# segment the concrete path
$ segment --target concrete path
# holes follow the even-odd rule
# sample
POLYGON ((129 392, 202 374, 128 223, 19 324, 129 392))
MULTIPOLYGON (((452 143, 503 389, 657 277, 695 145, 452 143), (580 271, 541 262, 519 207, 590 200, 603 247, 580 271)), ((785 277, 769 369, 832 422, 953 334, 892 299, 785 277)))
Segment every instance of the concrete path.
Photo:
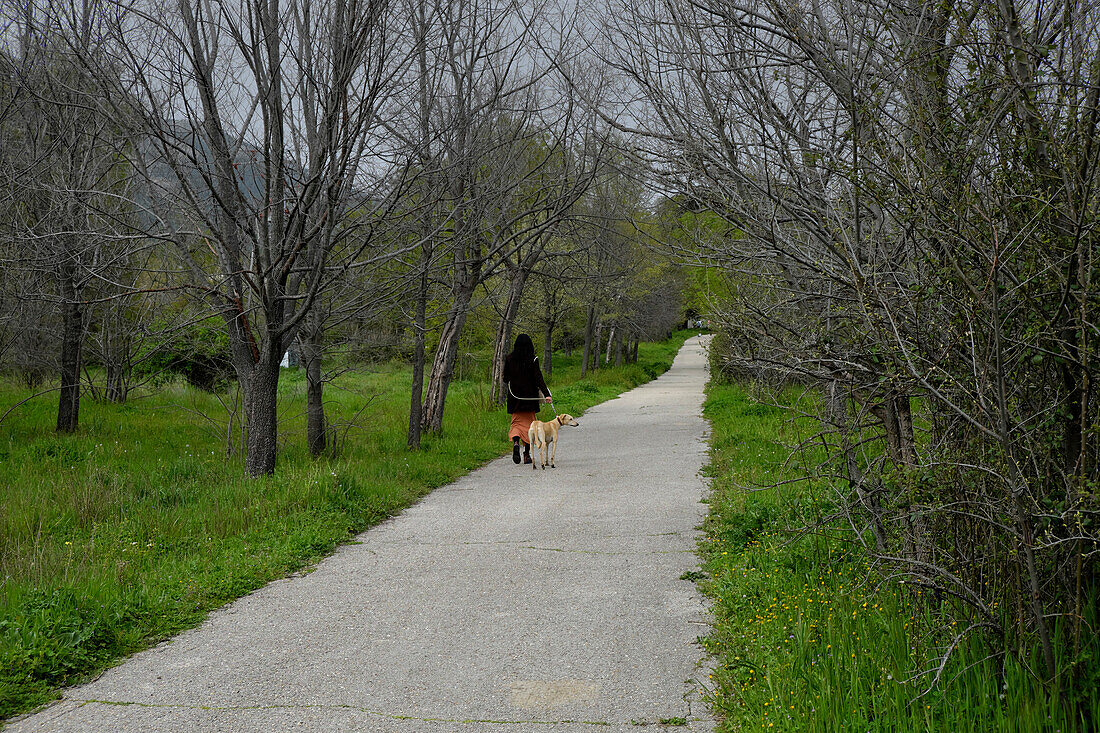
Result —
POLYGON ((679 577, 696 566, 695 530, 705 513, 703 480, 696 475, 705 459, 705 424, 700 413, 707 368, 702 344, 694 338, 681 350, 672 369, 657 380, 589 411, 562 434, 556 470, 536 471, 503 458, 434 493, 398 517, 364 533, 307 574, 271 584, 211 614, 203 625, 131 658, 89 684, 68 690, 61 701, 10 725, 9 731, 264 731, 522 732, 637 731, 639 725, 686 719, 688 725, 671 730, 710 731, 714 727, 698 694, 702 651, 693 641, 707 630, 705 608, 693 585, 679 577))

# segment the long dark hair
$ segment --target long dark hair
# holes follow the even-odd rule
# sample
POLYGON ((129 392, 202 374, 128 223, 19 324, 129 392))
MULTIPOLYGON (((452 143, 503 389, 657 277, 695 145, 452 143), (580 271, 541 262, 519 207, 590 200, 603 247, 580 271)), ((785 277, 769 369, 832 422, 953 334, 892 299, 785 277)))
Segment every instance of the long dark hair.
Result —
POLYGON ((515 340, 512 352, 507 357, 514 363, 521 364, 532 363, 535 359, 535 352, 532 340, 528 334, 524 333, 520 333, 515 340))

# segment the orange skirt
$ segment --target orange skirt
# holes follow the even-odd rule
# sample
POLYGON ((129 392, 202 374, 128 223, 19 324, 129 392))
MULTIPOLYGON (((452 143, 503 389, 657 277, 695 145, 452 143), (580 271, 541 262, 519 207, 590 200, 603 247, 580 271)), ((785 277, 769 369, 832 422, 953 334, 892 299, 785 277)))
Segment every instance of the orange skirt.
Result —
POLYGON ((526 446, 528 443, 529 429, 532 422, 536 419, 537 412, 517 412, 512 414, 509 435, 508 433, 509 441, 518 436, 526 446))

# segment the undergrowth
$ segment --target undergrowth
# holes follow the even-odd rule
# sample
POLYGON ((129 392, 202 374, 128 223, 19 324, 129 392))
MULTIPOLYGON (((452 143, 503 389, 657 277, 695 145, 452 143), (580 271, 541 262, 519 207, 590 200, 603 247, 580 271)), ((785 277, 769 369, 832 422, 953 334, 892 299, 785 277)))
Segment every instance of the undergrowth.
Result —
MULTIPOLYGON (((940 685, 931 686, 931 674, 958 621, 937 607, 936 602, 901 584, 889 584, 845 543, 843 527, 828 523, 819 531, 804 535, 800 529, 829 515, 833 508, 827 486, 798 479, 818 456, 790 450, 811 434, 812 426, 791 418, 792 412, 753 400, 744 387, 712 383, 704 410, 711 423, 710 510, 701 547, 704 563, 700 586, 713 600, 713 630, 700 640, 716 664, 709 683, 711 705, 722 718, 721 731, 990 731, 1063 733, 1090 730, 1088 721, 1100 720, 1100 703, 1094 693, 1081 695, 1036 681, 1011 656, 993 655, 992 641, 975 633, 951 656, 940 685)), ((810 397, 793 390, 784 396, 789 405, 810 397)))

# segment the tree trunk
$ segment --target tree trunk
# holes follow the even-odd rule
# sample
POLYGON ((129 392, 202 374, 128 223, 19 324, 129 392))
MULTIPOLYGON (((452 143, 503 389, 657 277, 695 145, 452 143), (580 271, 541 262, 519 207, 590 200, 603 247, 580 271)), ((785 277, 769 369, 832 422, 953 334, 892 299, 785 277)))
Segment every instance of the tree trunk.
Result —
POLYGON ((1027 596, 1030 603, 1030 608, 1036 628, 1038 632, 1046 670, 1046 681, 1053 681, 1056 673, 1056 663, 1047 618, 1042 603, 1039 578, 1035 562, 1033 547, 1033 526, 1024 506, 1022 496, 1016 497, 1017 525, 1021 540, 1022 557, 1028 580, 1027 596))
POLYGON ((838 380, 833 380, 829 386, 826 401, 826 409, 839 435, 842 453, 844 457, 846 477, 859 502, 870 517, 870 524, 875 541, 875 551, 880 554, 884 553, 887 547, 886 532, 881 509, 881 504, 872 486, 869 492, 864 480, 865 476, 860 464, 856 446, 852 444, 852 426, 847 412, 848 394, 838 380))
POLYGON ((615 335, 615 356, 614 367, 622 367, 624 356, 624 345, 621 330, 618 330, 615 335))
POLYGON ((117 404, 124 403, 127 399, 132 376, 132 361, 133 345, 131 329, 135 325, 125 317, 125 303, 116 302, 107 306, 105 315, 101 323, 100 335, 101 353, 106 374, 106 384, 105 397, 108 402, 117 404))
POLYGON ((420 448, 423 411, 423 386, 426 355, 426 317, 428 290, 427 260, 425 256, 417 296, 416 313, 414 323, 415 338, 408 432, 407 437, 407 447, 416 451, 420 448))
POLYGON ((248 374, 245 398, 246 442, 246 470, 250 478, 274 474, 277 449, 277 390, 279 375, 279 362, 273 354, 270 346, 248 374))
POLYGON ((106 378, 107 384, 105 397, 108 402, 120 404, 126 402, 128 395, 128 381, 124 365, 120 364, 113 358, 108 358, 106 365, 106 378))
POLYGON ((826 421, 828 425, 839 430, 847 430, 847 396, 839 381, 835 379, 829 382, 826 392, 825 409, 826 421))
POLYGON ((640 338, 636 338, 633 343, 632 354, 631 359, 631 363, 636 364, 638 360, 640 340, 640 338))
POLYGON ((889 458, 898 466, 912 466, 915 460, 910 397, 891 391, 882 402, 872 406, 869 410, 884 423, 889 458))
MULTIPOLYGON (((1082 419, 1085 392, 1083 388, 1085 370, 1076 364, 1064 363, 1061 367, 1063 387, 1066 393, 1066 415, 1063 421, 1063 463, 1066 474, 1070 476, 1077 475, 1083 467, 1080 463, 1083 442, 1082 419)), ((1074 357, 1078 357, 1076 342, 1078 332, 1076 328, 1065 328, 1069 353, 1074 357)))
POLYGON ((548 380, 552 375, 552 336, 554 325, 553 320, 547 320, 544 325, 543 342, 543 350, 542 369, 544 377, 548 380))
POLYGON ((327 425, 323 401, 322 356, 323 328, 315 321, 315 317, 311 316, 300 332, 299 345, 299 357, 301 366, 305 369, 307 390, 307 443, 311 455, 316 458, 322 455, 327 447, 327 425))
POLYGON ((900 445, 898 439, 898 430, 892 397, 881 402, 870 406, 871 413, 883 423, 888 457, 896 464, 900 464, 900 445))
POLYGON ((528 273, 521 265, 515 271, 509 283, 509 290, 505 305, 505 309, 498 326, 491 369, 490 392, 490 400, 492 404, 504 404, 506 396, 503 387, 503 361, 509 350, 513 326, 520 304, 528 273))
POLYGON ((76 289, 70 277, 63 277, 65 301, 62 306, 62 335, 60 367, 61 388, 56 427, 57 432, 72 433, 78 428, 79 420, 81 353, 84 328, 82 311, 78 301, 76 289))
MULTIPOLYGON (((427 210, 421 223, 420 275, 417 292, 416 310, 414 318, 414 346, 412 384, 410 390, 410 405, 407 438, 407 447, 411 450, 420 450, 423 413, 423 386, 426 355, 426 317, 429 288, 429 270, 431 259, 434 216, 434 206, 427 210)), ((432 170, 430 119, 430 97, 428 83, 428 71, 426 37, 427 29, 427 12, 425 0, 419 0, 416 5, 416 13, 412 24, 416 51, 418 75, 417 79, 420 135, 420 163, 425 170, 432 170)), ((431 177, 426 177, 424 183, 425 200, 433 200, 433 182, 431 177)))
POLYGON ((584 345, 583 349, 581 375, 583 377, 586 375, 589 368, 594 368, 592 356, 593 352, 596 316, 595 311, 595 306, 590 305, 587 310, 587 314, 584 345))
POLYGON ((898 424, 900 453, 904 465, 911 467, 916 464, 916 452, 913 423, 911 401, 909 395, 898 395, 895 399, 895 413, 898 424))
MULTIPOLYGON (((245 453, 246 472, 251 478, 274 473, 277 438, 276 403, 279 372, 279 358, 273 353, 275 349, 268 343, 262 351, 256 340, 248 315, 243 306, 239 283, 235 283, 232 289, 235 295, 226 299, 222 313, 229 339, 231 359, 237 378, 242 407, 239 426, 245 453)), ((231 416, 227 437, 227 455, 232 451, 233 421, 231 416)))
POLYGON ((473 293, 473 288, 462 288, 456 294, 455 303, 442 330, 439 344, 436 351, 425 397, 422 421, 423 429, 435 433, 441 432, 446 397, 453 374, 462 332, 473 293))
POLYGON ((240 382, 238 382, 234 395, 234 400, 228 412, 228 422, 226 430, 226 438, 225 457, 227 460, 231 458, 237 450, 240 444, 237 440, 237 433, 239 426, 240 382))
POLYGON ((603 361, 605 364, 610 363, 612 347, 617 329, 616 325, 611 325, 609 333, 603 361))

